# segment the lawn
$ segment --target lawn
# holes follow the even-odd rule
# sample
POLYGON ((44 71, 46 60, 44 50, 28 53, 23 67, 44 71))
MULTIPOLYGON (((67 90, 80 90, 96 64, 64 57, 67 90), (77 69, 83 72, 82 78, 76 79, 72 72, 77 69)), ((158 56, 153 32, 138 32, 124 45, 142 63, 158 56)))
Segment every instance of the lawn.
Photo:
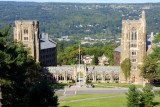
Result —
POLYGON ((56 89, 63 88, 69 85, 74 84, 72 83, 55 83, 51 84, 51 87, 55 89, 56 87, 56 89))
POLYGON ((65 98, 59 101, 59 102, 64 101, 68 101, 80 99, 92 98, 103 97, 116 96, 123 96, 126 94, 77 94, 79 95, 70 96, 72 97, 65 98))
POLYGON ((58 97, 58 98, 63 96, 65 95, 60 94, 56 94, 54 95, 58 97))
MULTIPOLYGON (((63 103, 58 106, 61 107, 126 107, 127 105, 127 101, 126 97, 118 97, 114 98, 106 98, 93 100, 81 101, 73 102, 63 103)), ((154 107, 160 107, 160 98, 155 98, 154 101, 154 107)))
MULTIPOLYGON (((125 84, 111 83, 93 83, 96 89, 97 88, 112 88, 119 87, 126 88, 130 88, 128 87, 132 84, 125 84)), ((134 85, 138 88, 143 88, 143 86, 141 85, 134 85)))

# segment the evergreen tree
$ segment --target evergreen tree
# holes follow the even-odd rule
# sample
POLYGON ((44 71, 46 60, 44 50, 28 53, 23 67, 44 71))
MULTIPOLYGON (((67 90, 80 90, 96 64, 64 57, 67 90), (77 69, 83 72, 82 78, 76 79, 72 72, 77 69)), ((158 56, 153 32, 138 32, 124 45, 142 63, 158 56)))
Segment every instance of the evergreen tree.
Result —
POLYGON ((140 107, 152 107, 153 105, 153 98, 155 97, 153 92, 152 91, 152 87, 150 85, 146 85, 142 90, 144 91, 142 93, 141 91, 140 105, 140 107))
POLYGON ((140 93, 139 92, 136 88, 135 85, 131 85, 129 88, 129 90, 127 94, 126 92, 127 98, 127 107, 139 107, 139 99, 140 101, 139 97, 140 93))
POLYGON ((55 97, 53 97, 54 95, 50 86, 46 84, 46 91, 42 90, 39 86, 39 90, 38 92, 33 91, 37 85, 37 84, 41 82, 43 74, 43 72, 39 63, 35 63, 32 57, 30 56, 28 48, 24 48, 23 44, 13 40, 13 39, 9 37, 9 32, 10 26, 0 32, 0 77, 2 80, 2 93, 3 100, 2 102, 4 107, 27 107, 32 106, 31 100, 32 101, 37 99, 37 98, 33 96, 30 96, 31 91, 34 96, 36 93, 39 93, 38 96, 40 99, 42 92, 44 96, 42 99, 49 102, 46 102, 41 102, 43 103, 47 106, 53 106, 57 105, 57 101, 55 97), (54 105, 53 103, 49 103, 54 101, 54 105))

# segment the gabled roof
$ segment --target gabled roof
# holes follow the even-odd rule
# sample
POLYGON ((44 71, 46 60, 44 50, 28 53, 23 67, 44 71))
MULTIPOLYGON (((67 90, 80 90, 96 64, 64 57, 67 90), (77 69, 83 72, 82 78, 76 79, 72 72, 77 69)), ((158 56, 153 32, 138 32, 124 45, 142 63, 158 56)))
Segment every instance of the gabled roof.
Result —
POLYGON ((42 38, 40 40, 40 49, 42 49, 55 48, 57 44, 57 43, 50 39, 46 40, 48 39, 42 38))
POLYGON ((119 46, 113 51, 121 52, 121 46, 119 46))

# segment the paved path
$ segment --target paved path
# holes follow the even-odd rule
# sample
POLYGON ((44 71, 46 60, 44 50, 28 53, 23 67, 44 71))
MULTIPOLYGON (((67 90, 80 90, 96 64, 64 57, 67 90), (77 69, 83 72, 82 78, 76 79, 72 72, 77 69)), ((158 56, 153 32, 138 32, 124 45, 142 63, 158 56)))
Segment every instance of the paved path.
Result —
POLYGON ((98 99, 109 98, 122 97, 126 97, 124 96, 110 96, 108 97, 103 97, 91 98, 82 99, 76 100, 66 101, 58 102, 60 103, 64 103, 71 102, 82 101, 91 100, 98 99))

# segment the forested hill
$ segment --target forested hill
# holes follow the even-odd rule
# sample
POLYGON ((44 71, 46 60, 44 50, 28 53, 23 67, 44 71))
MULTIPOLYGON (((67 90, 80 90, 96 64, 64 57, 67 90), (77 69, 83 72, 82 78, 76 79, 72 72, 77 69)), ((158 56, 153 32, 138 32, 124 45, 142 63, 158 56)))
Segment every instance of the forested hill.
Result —
POLYGON ((77 39, 79 39, 86 36, 90 36, 96 38, 105 38, 107 39, 112 38, 114 39, 121 36, 121 26, 122 20, 131 19, 138 19, 142 16, 138 16, 141 14, 142 10, 146 10, 147 28, 147 34, 150 34, 150 32, 156 32, 154 33, 160 32, 160 3, 148 4, 85 4, 79 3, 81 4, 67 3, 45 3, 23 2, 2 2, 1 0, 0 5, 0 30, 5 27, 10 23, 14 26, 14 21, 17 20, 39 20, 40 22, 40 31, 48 33, 52 36, 56 37, 65 36, 67 35, 77 39))

